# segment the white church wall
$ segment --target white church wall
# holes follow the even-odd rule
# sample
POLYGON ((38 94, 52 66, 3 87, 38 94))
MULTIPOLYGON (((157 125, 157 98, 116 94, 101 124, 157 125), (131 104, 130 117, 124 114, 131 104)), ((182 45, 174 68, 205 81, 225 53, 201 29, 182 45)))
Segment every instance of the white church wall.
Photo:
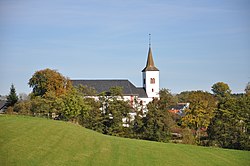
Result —
POLYGON ((143 84, 144 82, 144 78, 145 80, 145 84, 143 86, 146 90, 147 94, 149 98, 155 97, 159 98, 159 71, 145 71, 147 72, 143 72, 143 84), (155 82, 153 83, 151 83, 151 78, 155 80, 155 82))

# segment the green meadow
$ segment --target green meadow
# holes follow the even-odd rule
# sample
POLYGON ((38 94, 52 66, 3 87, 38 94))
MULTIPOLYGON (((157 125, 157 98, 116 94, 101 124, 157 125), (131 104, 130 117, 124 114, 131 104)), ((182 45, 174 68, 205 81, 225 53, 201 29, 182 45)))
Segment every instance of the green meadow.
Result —
POLYGON ((215 165, 228 166, 234 165, 245 166, 250 165, 250 151, 244 151, 203 147, 188 145, 169 143, 163 143, 114 137, 105 135, 89 130, 77 125, 66 122, 23 116, 16 116, 0 115, 0 166, 9 165, 77 165, 102 165, 113 166, 121 165, 128 166, 132 165, 139 166, 165 165, 182 166, 217 166, 215 165))

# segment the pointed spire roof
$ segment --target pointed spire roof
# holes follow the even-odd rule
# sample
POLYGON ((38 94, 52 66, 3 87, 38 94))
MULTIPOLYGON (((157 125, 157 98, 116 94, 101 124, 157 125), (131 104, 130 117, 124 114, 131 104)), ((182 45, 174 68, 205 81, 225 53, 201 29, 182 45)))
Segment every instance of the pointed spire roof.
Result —
POLYGON ((158 71, 160 70, 155 67, 153 58, 152 53, 151 46, 149 46, 148 56, 147 61, 146 67, 142 70, 142 72, 149 71, 158 71))

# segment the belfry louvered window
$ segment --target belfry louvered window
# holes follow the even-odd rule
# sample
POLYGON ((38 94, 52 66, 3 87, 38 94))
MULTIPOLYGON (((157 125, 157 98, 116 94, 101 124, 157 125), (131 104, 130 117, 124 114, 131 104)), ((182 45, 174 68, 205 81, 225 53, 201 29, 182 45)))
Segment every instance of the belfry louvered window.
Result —
POLYGON ((155 78, 151 78, 150 81, 151 84, 155 84, 155 78))

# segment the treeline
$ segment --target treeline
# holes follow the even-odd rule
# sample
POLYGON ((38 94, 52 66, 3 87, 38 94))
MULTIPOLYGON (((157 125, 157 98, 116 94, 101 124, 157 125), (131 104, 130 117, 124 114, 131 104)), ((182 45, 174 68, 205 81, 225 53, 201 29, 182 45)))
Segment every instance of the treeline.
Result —
POLYGON ((99 132, 105 134, 123 137, 164 142, 179 142, 189 144, 193 144, 246 150, 250 150, 250 121, 250 89, 249 83, 246 89, 246 93, 238 95, 232 94, 228 85, 222 82, 218 82, 212 86, 213 94, 202 91, 187 91, 173 96, 167 89, 160 90, 160 99, 155 99, 147 105, 147 113, 145 113, 143 106, 135 99, 133 107, 129 101, 122 100, 122 87, 112 87, 108 94, 104 92, 100 94, 96 94, 95 90, 84 86, 73 87, 68 79, 55 70, 46 69, 35 72, 29 82, 29 86, 33 88, 33 92, 29 95, 29 99, 17 101, 14 86, 12 86, 8 99, 8 107, 5 113, 11 113, 45 117, 68 121, 79 124, 85 127, 99 132), (189 108, 185 110, 185 115, 181 116, 177 114, 173 114, 168 111, 175 106, 179 102, 190 102, 189 108), (95 98, 91 98, 87 96, 98 96, 95 98))

